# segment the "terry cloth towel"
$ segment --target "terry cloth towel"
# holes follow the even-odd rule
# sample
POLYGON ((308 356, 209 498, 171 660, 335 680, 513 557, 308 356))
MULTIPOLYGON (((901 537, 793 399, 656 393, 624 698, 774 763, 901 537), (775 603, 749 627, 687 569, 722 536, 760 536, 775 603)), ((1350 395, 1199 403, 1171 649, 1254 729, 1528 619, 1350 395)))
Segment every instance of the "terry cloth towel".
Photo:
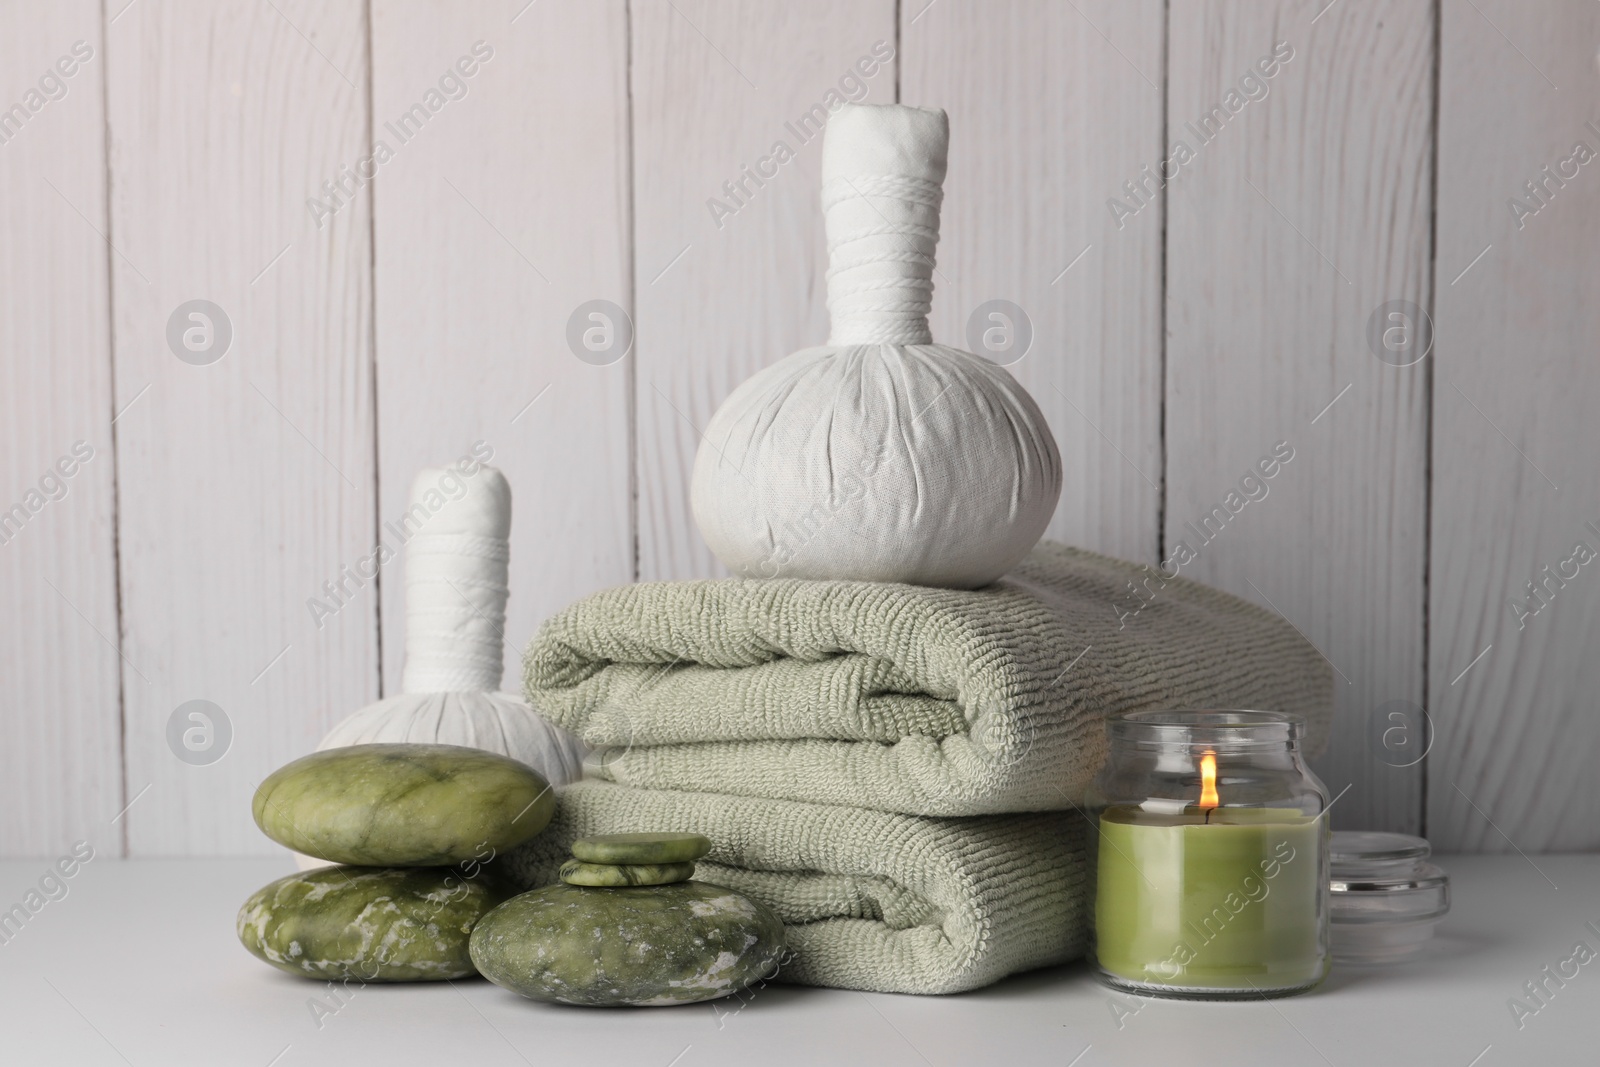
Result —
POLYGON ((1104 717, 1140 709, 1249 708, 1299 713, 1307 719, 1311 754, 1325 744, 1332 714, 1332 679, 1328 663, 1293 627, 1273 613, 1203 585, 1141 566, 1046 541, 1003 580, 979 590, 950 590, 891 583, 785 579, 727 579, 637 584, 592 594, 550 619, 531 642, 524 659, 525 694, 531 706, 600 751, 591 756, 591 775, 637 786, 772 797, 927 815, 966 815, 1073 808, 1105 756, 1104 717))
POLYGON ((712 839, 713 851, 696 865, 695 879, 735 889, 771 907, 785 924, 791 958, 780 967, 779 981, 883 992, 934 994, 973 989, 1018 971, 1065 962, 1084 954, 1087 919, 1087 871, 1083 819, 1069 812, 952 819, 914 816, 780 800, 673 791, 643 790, 588 780, 561 789, 556 818, 537 838, 506 856, 508 870, 527 888, 553 883, 575 837, 601 833, 690 831, 712 839))

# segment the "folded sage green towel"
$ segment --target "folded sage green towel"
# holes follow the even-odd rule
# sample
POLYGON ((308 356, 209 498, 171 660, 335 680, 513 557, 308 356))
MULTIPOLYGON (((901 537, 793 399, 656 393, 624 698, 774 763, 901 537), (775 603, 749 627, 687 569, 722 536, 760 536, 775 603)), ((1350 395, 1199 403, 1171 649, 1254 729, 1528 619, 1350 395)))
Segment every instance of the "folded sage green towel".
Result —
POLYGON ((927 815, 962 815, 1074 807, 1104 755, 1104 717, 1139 709, 1256 708, 1305 715, 1313 754, 1325 743, 1332 712, 1332 672, 1319 653, 1279 616, 1219 591, 1142 566, 1044 542, 1005 579, 980 590, 951 590, 885 583, 783 579, 730 579, 636 584, 593 594, 549 620, 529 645, 523 666, 529 704, 600 751, 591 756, 591 774, 638 786, 774 797, 927 815))
POLYGON ((1074 960, 1085 951, 1087 875, 1083 819, 1070 812, 960 818, 920 817, 791 801, 626 787, 588 780, 561 789, 556 819, 537 838, 506 856, 508 870, 527 888, 552 883, 575 837, 612 832, 697 832, 714 841, 712 852, 698 863, 694 878, 738 890, 768 905, 784 921, 792 957, 780 967, 779 981, 882 992, 951 993, 986 985, 1014 972, 1074 960))

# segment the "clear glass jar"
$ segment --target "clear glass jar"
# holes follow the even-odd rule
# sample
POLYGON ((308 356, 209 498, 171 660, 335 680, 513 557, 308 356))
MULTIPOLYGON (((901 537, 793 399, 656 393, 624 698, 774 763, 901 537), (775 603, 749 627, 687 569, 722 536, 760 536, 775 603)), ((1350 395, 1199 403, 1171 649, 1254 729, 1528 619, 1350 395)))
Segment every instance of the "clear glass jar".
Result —
POLYGON ((1200 710, 1134 713, 1108 721, 1109 755, 1087 798, 1088 814, 1098 827, 1091 850, 1095 871, 1093 958, 1101 979, 1111 986, 1145 995, 1214 999, 1254 998, 1301 993, 1321 983, 1329 968, 1328 791, 1305 764, 1301 749, 1304 724, 1297 716, 1263 711, 1200 710))
POLYGON ((1427 840, 1402 834, 1366 831, 1335 831, 1331 836, 1330 913, 1333 957, 1341 963, 1386 964, 1410 959, 1422 953, 1451 906, 1448 874, 1428 861, 1432 850, 1427 840))

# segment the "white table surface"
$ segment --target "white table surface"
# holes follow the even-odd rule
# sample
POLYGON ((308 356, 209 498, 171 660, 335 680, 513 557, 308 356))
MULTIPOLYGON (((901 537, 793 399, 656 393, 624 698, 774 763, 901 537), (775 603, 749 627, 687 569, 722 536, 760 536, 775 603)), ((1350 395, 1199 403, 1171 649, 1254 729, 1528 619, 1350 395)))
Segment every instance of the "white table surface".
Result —
MULTIPOLYGON (((308 1003, 327 988, 279 973, 245 953, 233 934, 235 910, 251 891, 292 869, 286 860, 93 861, 71 878, 68 895, 45 905, 0 951, 0 1062, 9 1067, 57 1064, 288 1067, 312 1064, 434 1064, 479 1067, 587 1063, 672 1067, 712 1064, 944 1065, 971 1064, 1131 1065, 1436 1064, 1454 1067, 1600 1062, 1600 957, 1586 965, 1518 1030, 1507 1002, 1582 941, 1600 953, 1600 892, 1600 855, 1512 856, 1442 857, 1453 879, 1454 907, 1426 959, 1385 969, 1338 968, 1319 991, 1293 999, 1248 1003, 1136 1002, 1099 986, 1081 964, 1023 975, 965 996, 921 997, 769 986, 747 999, 672 1008, 601 1010, 537 1005, 480 980, 358 988, 338 1012, 318 1020, 308 1003)), ((0 863, 0 911, 20 901, 51 861, 0 863)))

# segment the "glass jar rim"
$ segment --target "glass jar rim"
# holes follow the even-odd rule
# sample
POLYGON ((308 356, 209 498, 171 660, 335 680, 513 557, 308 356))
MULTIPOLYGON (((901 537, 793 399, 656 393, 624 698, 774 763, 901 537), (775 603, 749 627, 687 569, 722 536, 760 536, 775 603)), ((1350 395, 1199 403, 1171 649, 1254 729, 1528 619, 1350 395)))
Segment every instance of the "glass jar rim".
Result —
POLYGON ((1205 746, 1221 750, 1266 746, 1298 746, 1304 734, 1305 722, 1302 716, 1283 712, 1241 709, 1137 710, 1107 719, 1107 732, 1111 741, 1166 746, 1205 746))

